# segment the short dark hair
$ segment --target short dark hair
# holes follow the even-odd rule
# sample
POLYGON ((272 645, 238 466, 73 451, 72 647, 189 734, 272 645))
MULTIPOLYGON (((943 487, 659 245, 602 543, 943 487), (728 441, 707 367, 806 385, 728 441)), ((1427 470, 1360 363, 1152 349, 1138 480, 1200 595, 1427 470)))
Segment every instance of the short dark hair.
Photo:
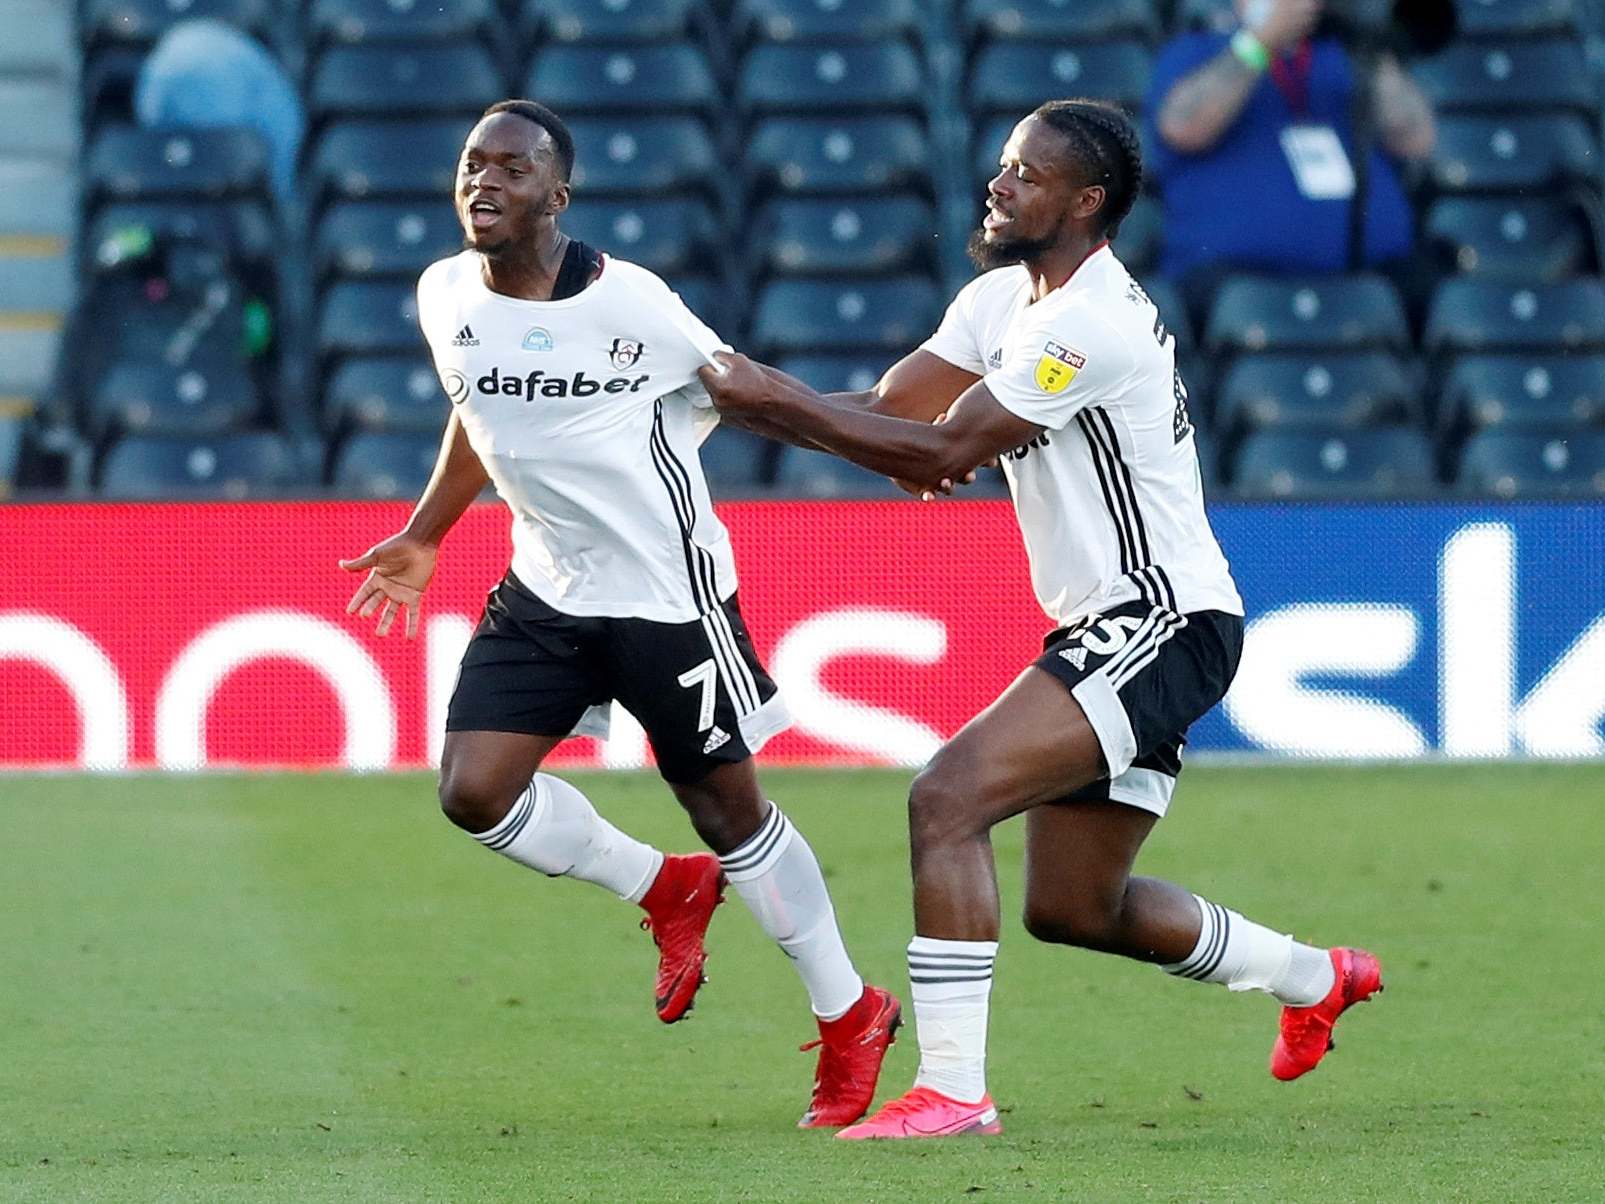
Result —
POLYGON ((1087 172, 1086 184, 1099 184, 1105 188, 1106 196, 1098 215, 1103 233, 1112 238, 1117 234, 1120 224, 1129 213, 1141 187, 1143 171, 1140 141, 1135 126, 1124 112, 1113 104, 1087 99, 1047 101, 1032 113, 1065 137, 1074 157, 1087 172))
POLYGON ((481 114, 481 120, 500 113, 510 113, 521 117, 546 130, 552 139, 562 178, 566 183, 570 178, 575 160, 575 145, 572 135, 563 120, 550 108, 538 102, 526 99, 507 99, 492 105, 481 114))

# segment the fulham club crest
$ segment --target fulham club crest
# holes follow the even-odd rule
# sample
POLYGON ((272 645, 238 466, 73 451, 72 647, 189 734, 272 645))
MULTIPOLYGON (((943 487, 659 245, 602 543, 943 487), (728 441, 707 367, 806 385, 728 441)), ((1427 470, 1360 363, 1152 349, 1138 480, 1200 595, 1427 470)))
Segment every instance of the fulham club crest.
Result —
POLYGON ((644 346, 640 341, 622 338, 615 338, 610 349, 610 359, 614 371, 624 371, 634 367, 644 353, 644 346))

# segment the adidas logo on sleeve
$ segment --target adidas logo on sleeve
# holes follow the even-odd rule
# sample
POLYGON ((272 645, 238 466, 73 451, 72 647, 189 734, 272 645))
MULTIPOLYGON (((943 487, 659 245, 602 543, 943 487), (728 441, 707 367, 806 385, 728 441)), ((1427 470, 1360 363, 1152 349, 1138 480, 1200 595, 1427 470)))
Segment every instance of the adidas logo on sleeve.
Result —
POLYGON ((474 335, 470 325, 466 325, 451 339, 451 345, 455 347, 475 347, 479 346, 479 340, 474 335))

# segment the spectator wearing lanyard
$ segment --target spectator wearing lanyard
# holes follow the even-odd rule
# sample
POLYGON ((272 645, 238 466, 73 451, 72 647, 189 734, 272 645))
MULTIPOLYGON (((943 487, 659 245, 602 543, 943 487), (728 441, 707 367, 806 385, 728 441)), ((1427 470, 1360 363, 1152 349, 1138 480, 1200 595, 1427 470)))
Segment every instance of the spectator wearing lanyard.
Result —
MULTIPOLYGON (((1240 26, 1234 34, 1188 33, 1172 41, 1160 51, 1147 104, 1146 157, 1152 175, 1161 188, 1165 217, 1161 272, 1181 283, 1195 304, 1222 273, 1232 270, 1296 273, 1344 271, 1349 265, 1349 214, 1354 189, 1352 100, 1357 78, 1350 57, 1339 40, 1312 36, 1321 14, 1321 0, 1235 0, 1240 26)), ((1392 57, 1379 58, 1371 82, 1377 138, 1370 165, 1364 262, 1370 267, 1397 263, 1412 254, 1412 217, 1394 161, 1428 156, 1436 134, 1430 105, 1392 57)))

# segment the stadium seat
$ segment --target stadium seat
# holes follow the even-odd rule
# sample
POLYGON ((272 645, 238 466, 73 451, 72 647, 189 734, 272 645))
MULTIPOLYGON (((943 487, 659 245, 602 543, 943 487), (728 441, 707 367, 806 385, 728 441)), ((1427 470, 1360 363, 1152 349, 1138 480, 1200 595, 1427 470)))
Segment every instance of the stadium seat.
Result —
POLYGON ((814 354, 783 356, 774 365, 821 393, 844 392, 862 392, 873 388, 885 372, 901 353, 863 352, 855 354, 814 354))
POLYGON ((674 273, 667 281, 670 287, 693 314, 718 333, 728 336, 725 323, 729 298, 728 293, 721 280, 709 276, 674 273))
POLYGON ((648 117, 634 114, 609 118, 578 118, 568 123, 576 145, 576 162, 571 181, 576 194, 653 195, 692 191, 718 196, 723 175, 722 164, 706 126, 694 117, 648 117))
POLYGON ((87 176, 91 191, 101 196, 128 199, 150 199, 182 196, 216 198, 266 194, 268 155, 260 136, 245 129, 148 129, 120 126, 103 129, 88 150, 87 176))
POLYGON ((1448 434, 1493 427, 1512 430, 1560 430, 1605 425, 1605 355, 1546 356, 1473 356, 1458 358, 1450 366, 1439 394, 1438 426, 1448 434))
POLYGON ((907 117, 836 117, 803 119, 774 118, 759 122, 747 141, 743 163, 748 175, 748 191, 761 194, 773 191, 795 193, 858 192, 929 187, 929 149, 925 133, 917 121, 907 117))
POLYGON ((77 6, 62 4, 59 0, 11 0, 0 12, 0 75, 48 75, 60 73, 78 54, 74 29, 79 21, 77 6))
POLYGON ((1132 38, 1153 42, 1159 36, 1159 15, 1154 0, 964 0, 961 19, 968 37, 981 40, 1024 40, 1034 42, 1078 42, 1132 38))
POLYGON ((1494 428, 1474 435, 1462 449, 1455 483, 1461 492, 1506 498, 1542 496, 1605 497, 1605 433, 1597 431, 1543 432, 1514 432, 1494 428))
POLYGON ((250 378, 232 357, 222 357, 210 363, 206 359, 177 369, 160 361, 118 361, 95 380, 88 400, 87 429, 97 436, 120 433, 203 436, 213 436, 247 427, 257 415, 260 403, 250 378))
POLYGON ((1509 114, 1522 111, 1569 110, 1589 116, 1597 100, 1580 44, 1572 39, 1492 44, 1462 41, 1416 63, 1411 72, 1437 111, 1479 111, 1509 114))
POLYGON ((1579 350, 1605 347, 1605 285, 1596 279, 1578 279, 1531 286, 1468 278, 1451 278, 1438 285, 1430 302, 1423 339, 1424 348, 1432 353, 1491 351, 1579 350))
POLYGON ((1330 355, 1264 355, 1240 357, 1233 363, 1215 393, 1215 425, 1223 434, 1255 429, 1326 430, 1413 423, 1419 419, 1413 385, 1400 363, 1385 352, 1330 355))
POLYGON ((925 26, 925 17, 915 0, 736 0, 731 22, 739 40, 818 42, 874 41, 917 38, 925 26))
POLYGON ((28 253, 30 249, 25 243, 20 247, 8 246, 4 232, 0 230, 0 323, 18 321, 18 314, 30 315, 24 322, 36 321, 38 315, 62 314, 70 309, 76 292, 76 274, 71 260, 63 253, 37 248, 41 253, 28 253))
POLYGON ((699 453, 701 464, 715 498, 749 494, 762 490, 772 478, 774 462, 782 448, 779 444, 725 424, 720 424, 702 444, 699 453))
POLYGON ((1134 275, 1143 276, 1157 268, 1163 230, 1163 216, 1161 204, 1151 196, 1140 195, 1136 199, 1131 211, 1122 222, 1112 244, 1113 252, 1134 275))
POLYGON ((737 106, 745 113, 758 116, 789 112, 892 110, 922 112, 926 103, 924 78, 919 59, 907 43, 843 43, 826 46, 760 44, 748 52, 741 63, 737 85, 737 106))
POLYGON ((521 31, 526 38, 561 43, 610 43, 674 41, 692 36, 702 5, 696 0, 523 0, 519 21, 521 31))
POLYGON ((1178 356, 1186 356, 1196 349, 1194 330, 1189 313, 1181 294, 1171 282, 1162 278, 1151 277, 1141 280, 1141 286, 1155 305, 1167 329, 1176 340, 1176 352, 1178 356))
POLYGON ((1432 449, 1424 434, 1407 427, 1322 432, 1296 431, 1256 431, 1241 441, 1235 459, 1231 486, 1239 496, 1267 498, 1354 498, 1377 499, 1422 496, 1436 491, 1432 449))
POLYGON ((311 486, 295 448, 281 435, 269 432, 244 432, 210 438, 150 435, 127 436, 112 446, 103 459, 99 475, 100 495, 111 498, 144 499, 212 497, 234 499, 280 496, 311 486))
POLYGON ((430 0, 426 3, 411 3, 406 0, 311 0, 305 24, 309 42, 315 45, 330 43, 353 45, 376 43, 434 43, 476 38, 492 42, 501 28, 494 0, 430 0))
POLYGON ((1463 38, 1520 38, 1544 36, 1579 36, 1583 31, 1583 19, 1576 0, 1462 0, 1456 6, 1458 19, 1457 34, 1463 38))
POLYGON ((9 328, 0 323, 0 396, 20 396, 26 398, 38 398, 52 382, 62 338, 62 329, 57 326, 26 326, 9 328))
POLYGON ((897 196, 819 199, 782 199, 769 202, 757 215, 748 242, 747 264, 756 272, 792 273, 877 273, 926 266, 932 257, 935 219, 931 205, 917 197, 897 196))
POLYGON ((326 378, 323 386, 322 413, 325 428, 335 431, 352 428, 380 431, 440 432, 449 405, 427 356, 356 358, 344 359, 326 378))
POLYGON ((591 113, 695 114, 711 117, 721 109, 722 100, 709 62, 697 46, 688 42, 632 46, 550 46, 537 53, 525 81, 525 94, 539 97, 563 115, 591 113))
POLYGON ((967 108, 976 115, 1004 114, 1017 120, 1046 101, 1065 96, 1083 96, 1112 102, 1132 111, 1139 110, 1148 87, 1152 66, 1149 50, 1140 43, 1130 41, 1069 45, 1046 41, 999 43, 984 47, 971 62, 967 108))
POLYGON ((1437 138, 1430 165, 1432 184, 1442 192, 1502 191, 1533 191, 1592 180, 1598 171, 1598 142, 1587 123, 1573 113, 1540 116, 1505 115, 1495 116, 1449 115, 1439 119, 1437 138))
POLYGON ((342 281, 328 287, 321 298, 317 329, 317 349, 321 355, 417 354, 422 338, 417 322, 415 283, 410 281, 342 281))
POLYGON ((699 199, 672 198, 664 199, 614 200, 590 199, 576 204, 563 215, 564 231, 605 252, 666 275, 692 271, 706 265, 718 255, 720 229, 707 205, 699 199))
POLYGON ((907 276, 864 280, 818 279, 779 280, 766 285, 758 296, 752 326, 752 340, 763 355, 787 351, 834 351, 873 348, 906 350, 928 336, 941 313, 935 284, 926 277, 907 276))
POLYGON ((781 451, 775 482, 777 491, 786 495, 820 499, 911 498, 887 478, 825 452, 788 446, 781 451))
POLYGON ((1206 325, 1205 346, 1212 351, 1242 351, 1386 348, 1403 348, 1409 343, 1408 330, 1399 296, 1386 280, 1373 275, 1291 278, 1231 277, 1217 291, 1206 325))
POLYGON ((1594 266, 1591 242, 1583 217, 1572 203, 1544 198, 1492 198, 1442 197, 1429 208, 1424 221, 1424 237, 1449 251, 1459 272, 1519 281, 1540 282, 1559 280, 1594 266))
POLYGON ((336 453, 330 476, 331 489, 339 496, 350 497, 412 499, 421 494, 431 475, 440 447, 439 436, 421 432, 387 431, 360 431, 347 436, 336 453))
POLYGON ((24 120, 9 119, 0 125, 0 156, 71 161, 76 158, 81 135, 76 83, 52 76, 0 77, 0 113, 26 116, 24 120))
POLYGON ((277 14, 275 0, 82 0, 80 36, 88 44, 117 43, 144 46, 155 41, 171 25, 182 19, 211 18, 263 35, 270 32, 277 14))
POLYGON ((337 46, 323 51, 314 65, 308 90, 308 103, 314 122, 340 115, 367 115, 389 117, 415 113, 434 114, 476 113, 505 96, 502 76, 486 49, 473 41, 422 45, 373 45, 337 46))
POLYGON ((314 238, 314 263, 319 274, 358 277, 401 275, 413 280, 430 262, 456 253, 462 246, 462 231, 455 214, 445 198, 429 201, 343 202, 332 207, 319 220, 314 238))
POLYGON ((41 160, 0 157, 0 228, 15 236, 61 239, 78 234, 80 176, 76 167, 41 160), (45 206, 38 202, 41 196, 50 196, 54 203, 45 206))
POLYGON ((283 251, 274 223, 264 203, 252 200, 201 201, 187 198, 171 200, 116 202, 99 205, 86 229, 85 243, 97 269, 117 262, 117 247, 125 231, 144 230, 156 242, 186 242, 209 247, 241 264, 266 264, 283 251))
POLYGON ((331 195, 354 199, 423 194, 446 200, 452 195, 458 158, 475 120, 469 116, 406 121, 365 119, 333 123, 323 130, 310 154, 306 179, 309 192, 314 199, 331 195))

